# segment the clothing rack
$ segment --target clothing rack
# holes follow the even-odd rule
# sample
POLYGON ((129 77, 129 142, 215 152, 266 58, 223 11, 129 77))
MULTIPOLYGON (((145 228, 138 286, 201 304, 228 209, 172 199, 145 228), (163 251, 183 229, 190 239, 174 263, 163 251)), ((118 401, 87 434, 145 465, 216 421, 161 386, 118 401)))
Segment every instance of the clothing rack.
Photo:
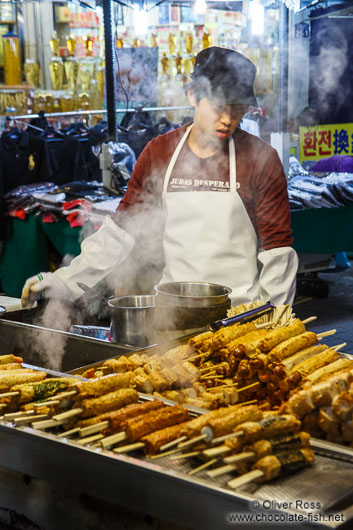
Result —
MULTIPOLYGON (((190 110, 193 108, 190 106, 176 106, 172 107, 145 107, 137 109, 136 108, 122 109, 116 109, 116 113, 127 113, 125 112, 133 113, 137 111, 137 110, 143 112, 165 111, 176 110, 174 111, 183 110, 190 110)), ((77 111, 60 112, 50 113, 45 113, 46 118, 56 117, 71 116, 73 117, 81 115, 86 116, 103 114, 107 114, 107 110, 93 110, 87 111, 79 110, 77 111)), ((38 118, 38 113, 34 114, 20 115, 19 116, 13 115, 10 116, 13 120, 38 118)))
POLYGON ((11 122, 9 123, 13 122, 16 124, 25 125, 25 126, 33 129, 38 131, 42 133, 46 132, 45 131, 44 129, 33 125, 23 121, 19 118, 15 117, 10 116, 12 117, 7 118, 7 121, 11 122))

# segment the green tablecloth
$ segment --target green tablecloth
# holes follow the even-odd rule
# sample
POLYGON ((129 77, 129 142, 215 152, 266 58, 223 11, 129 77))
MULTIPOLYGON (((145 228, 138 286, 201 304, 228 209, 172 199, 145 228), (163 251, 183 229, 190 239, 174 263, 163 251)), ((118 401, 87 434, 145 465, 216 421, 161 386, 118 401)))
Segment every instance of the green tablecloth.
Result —
POLYGON ((309 209, 291 213, 292 221, 292 226, 294 237, 294 247, 298 253, 328 253, 349 252, 353 252, 353 205, 343 207, 331 208, 309 209))
POLYGON ((68 254, 75 256, 80 253, 79 237, 82 227, 72 228, 65 219, 54 223, 43 223, 40 215, 30 214, 23 220, 15 218, 8 218, 6 224, 6 232, 0 260, 0 281, 2 289, 8 296, 20 297, 26 279, 42 271, 50 271, 49 256, 49 248, 51 242, 62 257, 68 254))

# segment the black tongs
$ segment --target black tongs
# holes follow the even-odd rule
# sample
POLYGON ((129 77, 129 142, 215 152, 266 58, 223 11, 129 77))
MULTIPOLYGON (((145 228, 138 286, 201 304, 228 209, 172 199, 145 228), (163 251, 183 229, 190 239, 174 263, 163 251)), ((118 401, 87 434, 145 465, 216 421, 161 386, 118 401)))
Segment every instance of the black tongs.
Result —
POLYGON ((263 305, 231 317, 216 321, 208 325, 212 331, 216 331, 223 327, 227 327, 239 322, 244 323, 249 322, 258 318, 272 311, 276 306, 270 300, 263 305))

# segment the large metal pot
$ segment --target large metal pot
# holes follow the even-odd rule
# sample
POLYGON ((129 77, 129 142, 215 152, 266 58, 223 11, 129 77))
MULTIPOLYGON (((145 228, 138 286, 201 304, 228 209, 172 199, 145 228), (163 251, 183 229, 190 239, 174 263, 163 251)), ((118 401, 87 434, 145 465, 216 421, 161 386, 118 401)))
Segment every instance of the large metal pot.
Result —
POLYGON ((154 311, 155 309, 155 295, 135 295, 131 296, 126 296, 115 298, 111 298, 108 302, 111 312, 111 332, 112 340, 115 342, 142 347, 147 346, 154 343, 155 339, 154 311))
POLYGON ((171 306, 186 307, 211 307, 226 303, 228 300, 228 295, 232 292, 231 288, 218 284, 203 282, 171 282, 159 284, 154 287, 158 297, 158 302, 171 306))
POLYGON ((205 326, 210 323, 223 318, 227 316, 227 311, 231 306, 231 302, 229 296, 232 290, 228 287, 216 284, 204 282, 189 282, 171 282, 159 284, 155 286, 156 295, 156 306, 155 317, 156 325, 159 330, 177 329, 184 330, 200 328, 205 326))

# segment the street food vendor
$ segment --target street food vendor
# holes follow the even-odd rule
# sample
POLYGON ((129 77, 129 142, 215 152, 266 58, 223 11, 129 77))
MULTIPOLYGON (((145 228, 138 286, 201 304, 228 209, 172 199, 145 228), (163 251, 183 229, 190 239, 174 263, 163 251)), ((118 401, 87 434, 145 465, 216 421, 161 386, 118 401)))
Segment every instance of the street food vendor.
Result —
POLYGON ((149 221, 157 210, 162 214, 162 221, 159 225, 163 262, 159 281, 203 281, 226 285, 232 289, 231 299, 234 305, 261 299, 280 304, 294 302, 298 258, 293 248, 286 178, 277 152, 267 143, 239 128, 239 124, 249 107, 258 105, 254 94, 255 65, 237 51, 216 47, 210 47, 200 52, 196 57, 192 81, 188 88, 188 99, 194 110, 193 122, 150 141, 139 158, 130 179, 127 191, 114 215, 107 217, 99 230, 85 239, 81 245, 81 254, 72 260, 70 266, 60 268, 53 273, 41 273, 27 280, 22 292, 22 304, 29 308, 38 296, 59 297, 73 301, 83 293, 76 282, 83 282, 91 288, 111 271, 118 269, 152 227, 149 221))

